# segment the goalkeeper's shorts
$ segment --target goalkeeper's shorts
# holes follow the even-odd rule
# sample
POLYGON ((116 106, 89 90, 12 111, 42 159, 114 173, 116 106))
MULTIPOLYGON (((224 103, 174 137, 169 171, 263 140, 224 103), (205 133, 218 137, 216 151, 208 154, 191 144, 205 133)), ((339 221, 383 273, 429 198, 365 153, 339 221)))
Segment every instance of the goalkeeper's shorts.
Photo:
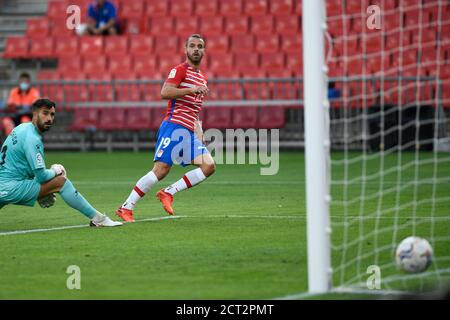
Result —
POLYGON ((39 195, 41 186, 36 179, 26 179, 24 180, 0 180, 0 208, 8 204, 12 204, 28 206, 33 206, 37 200, 39 195))
POLYGON ((154 161, 159 161, 167 164, 171 166, 175 163, 184 167, 190 165, 195 158, 201 155, 209 153, 206 147, 197 137, 193 132, 179 124, 172 123, 167 121, 163 121, 158 132, 157 142, 155 148, 155 154, 154 161))

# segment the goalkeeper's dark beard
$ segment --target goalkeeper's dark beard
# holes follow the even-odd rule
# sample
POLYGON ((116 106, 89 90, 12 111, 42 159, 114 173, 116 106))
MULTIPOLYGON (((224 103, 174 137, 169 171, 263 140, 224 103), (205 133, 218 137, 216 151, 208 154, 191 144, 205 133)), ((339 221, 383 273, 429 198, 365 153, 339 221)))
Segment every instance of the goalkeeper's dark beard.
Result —
POLYGON ((38 128, 41 132, 45 132, 49 130, 53 124, 54 123, 49 121, 45 123, 44 123, 38 115, 37 124, 38 128))

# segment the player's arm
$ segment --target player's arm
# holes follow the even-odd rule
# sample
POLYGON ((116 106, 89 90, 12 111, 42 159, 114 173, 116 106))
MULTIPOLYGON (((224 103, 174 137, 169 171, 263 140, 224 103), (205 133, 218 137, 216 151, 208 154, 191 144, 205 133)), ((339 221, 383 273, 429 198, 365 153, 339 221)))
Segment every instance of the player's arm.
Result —
POLYGON ((177 99, 189 94, 206 94, 208 90, 208 88, 204 86, 195 86, 191 88, 178 88, 178 84, 165 82, 161 91, 161 98, 169 100, 173 99, 177 99))
POLYGON ((164 84, 161 91, 161 98, 169 100, 173 99, 177 99, 189 94, 207 94, 208 90, 207 86, 195 86, 188 88, 179 88, 180 84, 182 83, 185 78, 186 74, 186 70, 181 67, 177 67, 172 69, 169 74, 167 79, 164 84))
POLYGON ((65 175, 65 170, 63 166, 59 165, 52 165, 51 169, 46 169, 44 158, 42 142, 37 139, 28 137, 23 143, 23 148, 26 155, 27 161, 35 176, 37 180, 40 184, 44 183, 54 178, 59 175, 65 175))
POLYGON ((46 182, 51 180, 57 176, 55 175, 57 175, 55 171, 51 169, 39 168, 41 169, 35 169, 33 172, 35 176, 38 183, 42 184, 46 182))

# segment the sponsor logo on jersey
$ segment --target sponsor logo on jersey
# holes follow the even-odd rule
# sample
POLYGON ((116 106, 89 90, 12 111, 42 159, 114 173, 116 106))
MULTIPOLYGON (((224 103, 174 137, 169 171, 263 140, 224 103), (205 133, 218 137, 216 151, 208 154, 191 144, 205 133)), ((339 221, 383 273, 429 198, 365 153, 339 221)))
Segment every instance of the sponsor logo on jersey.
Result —
POLYGON ((177 70, 175 68, 171 70, 169 74, 168 79, 173 79, 176 75, 177 70))
POLYGON ((36 167, 42 167, 44 165, 42 157, 43 156, 39 153, 37 153, 36 156, 36 167))

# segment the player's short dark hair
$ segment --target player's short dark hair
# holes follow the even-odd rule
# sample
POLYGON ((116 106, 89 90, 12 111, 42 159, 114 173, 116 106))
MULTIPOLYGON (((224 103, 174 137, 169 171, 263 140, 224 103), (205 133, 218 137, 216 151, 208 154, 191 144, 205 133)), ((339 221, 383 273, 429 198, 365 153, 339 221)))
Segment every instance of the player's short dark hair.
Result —
POLYGON ((185 47, 187 47, 189 40, 189 39, 194 38, 203 40, 206 45, 206 43, 205 38, 199 34, 191 34, 187 39, 185 43, 185 47))
POLYGON ((26 72, 22 72, 19 76, 19 80, 21 78, 27 78, 29 81, 31 78, 30 74, 26 72))
POLYGON ((42 98, 37 100, 32 104, 31 109, 33 112, 42 108, 47 108, 49 109, 53 107, 56 107, 56 104, 52 101, 51 100, 46 98, 42 98))

